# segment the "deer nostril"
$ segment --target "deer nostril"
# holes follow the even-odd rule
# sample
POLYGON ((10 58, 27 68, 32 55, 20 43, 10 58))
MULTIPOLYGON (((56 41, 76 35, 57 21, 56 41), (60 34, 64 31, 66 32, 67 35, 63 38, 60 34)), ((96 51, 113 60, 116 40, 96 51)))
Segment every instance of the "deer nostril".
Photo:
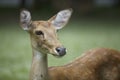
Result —
POLYGON ((56 50, 59 54, 60 51, 60 48, 56 48, 56 50))
POLYGON ((66 48, 62 47, 57 47, 59 48, 56 48, 57 53, 59 53, 59 56, 64 56, 66 53, 66 48))

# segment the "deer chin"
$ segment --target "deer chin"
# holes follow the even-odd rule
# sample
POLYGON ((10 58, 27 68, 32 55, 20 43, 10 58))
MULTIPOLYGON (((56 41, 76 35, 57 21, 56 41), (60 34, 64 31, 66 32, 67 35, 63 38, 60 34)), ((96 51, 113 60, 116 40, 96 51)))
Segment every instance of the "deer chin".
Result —
POLYGON ((59 58, 64 57, 57 54, 52 54, 54 57, 59 58))

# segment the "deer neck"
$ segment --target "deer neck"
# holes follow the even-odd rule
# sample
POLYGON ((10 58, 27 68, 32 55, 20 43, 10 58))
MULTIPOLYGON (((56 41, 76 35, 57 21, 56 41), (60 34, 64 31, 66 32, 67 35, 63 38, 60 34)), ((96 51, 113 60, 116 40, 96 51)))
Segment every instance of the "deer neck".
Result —
POLYGON ((34 49, 33 50, 33 55, 31 68, 30 79, 31 80, 48 80, 48 69, 47 58, 47 54, 43 53, 41 53, 41 52, 34 49))

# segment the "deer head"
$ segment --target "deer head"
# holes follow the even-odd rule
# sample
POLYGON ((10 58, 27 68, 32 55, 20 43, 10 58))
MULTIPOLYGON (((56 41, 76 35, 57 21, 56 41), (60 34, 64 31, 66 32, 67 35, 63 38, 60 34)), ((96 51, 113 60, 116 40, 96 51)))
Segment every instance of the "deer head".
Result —
POLYGON ((26 31, 30 34, 32 43, 32 48, 37 50, 38 51, 43 52, 41 53, 45 54, 49 53, 55 56, 60 56, 58 57, 65 55, 66 53, 66 48, 64 48, 62 44, 59 41, 57 37, 57 33, 56 35, 57 30, 58 30, 64 27, 68 21, 72 13, 72 9, 65 9, 67 10, 63 10, 59 12, 54 16, 48 20, 46 21, 41 21, 43 20, 37 21, 33 21, 31 20, 31 16, 30 12, 26 10, 22 10, 20 14, 20 21, 22 29, 26 31))

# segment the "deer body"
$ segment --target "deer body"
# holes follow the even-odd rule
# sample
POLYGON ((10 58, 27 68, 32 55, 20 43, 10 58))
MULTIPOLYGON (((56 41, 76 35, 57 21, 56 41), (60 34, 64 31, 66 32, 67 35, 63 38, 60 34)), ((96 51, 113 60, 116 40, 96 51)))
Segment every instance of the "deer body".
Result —
POLYGON ((54 56, 61 57, 65 55, 66 53, 66 49, 59 41, 56 33, 59 29, 63 28, 68 21, 72 13, 72 11, 71 9, 67 9, 67 10, 60 11, 59 13, 51 18, 47 21, 32 21, 30 12, 26 10, 21 11, 20 15, 20 19, 21 27, 30 34, 32 47, 33 53, 32 63, 31 68, 30 76, 30 80, 120 80, 120 52, 111 49, 107 49, 103 48, 91 50, 85 53, 84 55, 70 63, 66 65, 62 66, 52 67, 48 68, 48 64, 47 57, 48 53, 53 55, 54 56))
POLYGON ((78 58, 72 62, 66 65, 59 67, 53 67, 49 68, 49 75, 51 76, 51 80, 120 80, 120 52, 116 51, 116 50, 101 48, 97 49, 95 49, 89 50, 89 51, 85 53, 79 58, 78 58))

